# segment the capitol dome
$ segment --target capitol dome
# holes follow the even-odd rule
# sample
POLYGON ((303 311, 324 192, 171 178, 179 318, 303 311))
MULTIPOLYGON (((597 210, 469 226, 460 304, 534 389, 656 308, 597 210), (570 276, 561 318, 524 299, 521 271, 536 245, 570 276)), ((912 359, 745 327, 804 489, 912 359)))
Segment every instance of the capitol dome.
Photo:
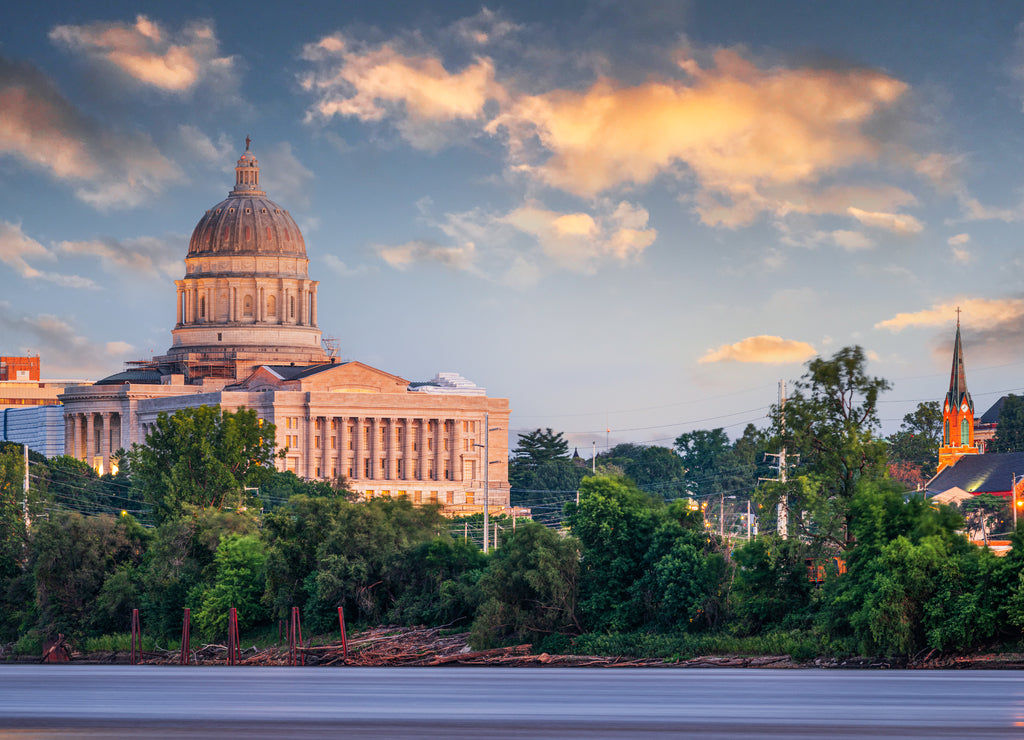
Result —
POLYGON ((177 281, 176 324, 172 331, 173 345, 162 359, 181 367, 185 376, 193 379, 217 372, 221 378, 240 378, 263 362, 304 365, 327 361, 317 320, 317 281, 309 279, 304 237, 289 212, 267 198, 260 184, 258 160, 249 149, 250 139, 246 138, 246 148, 236 164, 236 183, 226 199, 206 212, 193 231, 185 261, 185 276, 177 281))
POLYGON ((267 198, 260 186, 258 161, 249 149, 249 139, 236 167, 236 183, 227 198, 206 211, 193 232, 189 245, 188 257, 223 255, 284 255, 306 257, 305 244, 300 230, 288 211, 267 198))

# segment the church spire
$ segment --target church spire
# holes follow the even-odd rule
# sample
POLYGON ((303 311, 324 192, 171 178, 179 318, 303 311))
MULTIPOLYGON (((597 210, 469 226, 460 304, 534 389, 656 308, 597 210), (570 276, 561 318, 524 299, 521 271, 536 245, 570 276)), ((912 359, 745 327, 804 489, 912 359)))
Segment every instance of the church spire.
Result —
POLYGON ((960 309, 957 307, 957 323, 949 388, 942 408, 943 422, 943 436, 939 451, 938 471, 956 463, 962 456, 979 453, 974 438, 974 404, 967 387, 964 358, 959 319, 960 309))
POLYGON ((967 387, 959 317, 960 310, 957 308, 957 325, 952 364, 949 390, 946 396, 947 408, 960 408, 965 402, 973 415, 974 409, 974 404, 967 387))

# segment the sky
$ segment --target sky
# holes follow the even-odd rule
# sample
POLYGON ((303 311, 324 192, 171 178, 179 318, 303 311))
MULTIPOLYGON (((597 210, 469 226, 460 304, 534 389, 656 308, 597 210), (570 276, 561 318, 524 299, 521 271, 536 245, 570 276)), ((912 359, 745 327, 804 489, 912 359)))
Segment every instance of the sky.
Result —
POLYGON ((45 377, 98 379, 168 349, 175 316, 175 291, 192 228, 234 185, 233 167, 249 134, 267 196, 291 212, 305 235, 311 277, 319 281, 319 325, 346 359, 356 359, 414 381, 455 370, 510 403, 512 432, 548 427, 564 432, 584 456, 622 441, 667 445, 685 431, 722 427, 735 439, 749 422, 762 427, 784 379, 790 390, 810 359, 860 344, 869 357, 868 372, 892 382, 879 408, 885 434, 921 401, 942 399, 947 389, 958 306, 969 382, 979 415, 1005 393, 1024 391, 1024 145, 1024 2, 739 1, 611 2, 221 3, 181 2, 7 3, 0 6, 0 354, 39 353, 45 377))

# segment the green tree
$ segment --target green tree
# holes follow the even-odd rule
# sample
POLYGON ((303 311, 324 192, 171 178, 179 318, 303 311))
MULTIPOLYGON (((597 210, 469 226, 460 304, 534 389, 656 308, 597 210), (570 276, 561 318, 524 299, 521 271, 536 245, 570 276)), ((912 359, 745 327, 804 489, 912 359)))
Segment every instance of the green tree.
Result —
POLYGON ((771 536, 761 536, 736 549, 733 555, 737 568, 730 596, 732 610, 737 620, 736 628, 743 634, 755 634, 775 628, 785 629, 805 626, 811 614, 812 587, 807 577, 806 559, 811 555, 805 544, 798 539, 784 539, 771 536))
POLYGON ((566 504, 567 520, 571 533, 579 539, 582 550, 582 566, 580 586, 580 620, 588 630, 630 631, 647 626, 707 627, 716 625, 722 616, 724 561, 717 552, 717 543, 705 533, 700 515, 689 511, 686 502, 677 501, 670 505, 641 491, 628 478, 594 475, 581 483, 579 504, 566 504))
POLYGON ((993 452, 1000 452, 1004 453, 1024 451, 1024 397, 1010 394, 1006 397, 1000 412, 995 437, 993 441, 993 452))
POLYGON ((900 429, 889 437, 889 458, 892 463, 907 463, 918 470, 922 479, 927 480, 935 475, 938 459, 938 451, 942 436, 942 413, 938 401, 920 402, 916 409, 904 416, 900 429))
MULTIPOLYGON (((95 608, 106 581, 123 568, 137 566, 145 551, 148 533, 129 516, 102 516, 86 517, 76 512, 54 512, 49 519, 35 522, 31 534, 29 567, 34 577, 35 591, 39 620, 36 626, 44 632, 53 635, 59 632, 75 638, 118 630, 127 626, 128 613, 111 614, 109 610, 95 608)), ((112 603, 113 587, 108 587, 107 604, 112 603)))
MULTIPOLYGON (((509 480, 513 505, 526 505, 560 503, 574 496, 581 480, 590 471, 584 466, 578 465, 569 458, 568 445, 561 432, 556 433, 550 428, 520 435, 509 464, 509 480)), ((543 510, 538 510, 536 515, 543 516, 543 510)))
POLYGON ((580 564, 579 545, 574 538, 561 536, 540 524, 527 522, 508 535, 492 556, 479 584, 482 602, 472 626, 471 641, 479 650, 504 641, 529 641, 536 644, 553 633, 577 634, 580 628, 576 612, 577 590, 580 564))
POLYGON ((172 415, 160 413, 143 446, 135 445, 129 455, 133 479, 154 509, 158 522, 179 515, 189 508, 238 508, 254 501, 244 489, 258 487, 274 472, 275 445, 275 425, 262 423, 253 410, 223 411, 217 406, 201 406, 197 408, 179 410, 172 415))
POLYGON ((668 499, 687 495, 684 479, 685 470, 682 458, 671 449, 654 445, 642 445, 623 443, 613 447, 605 453, 598 456, 601 464, 615 466, 636 483, 639 488, 668 499))
POLYGON ((787 445, 790 454, 800 454, 800 474, 789 487, 770 485, 765 487, 764 503, 773 509, 783 492, 789 498, 790 527, 823 545, 830 544, 834 547, 849 547, 853 542, 850 503, 861 480, 882 478, 886 473, 885 444, 875 436, 879 426, 877 408, 879 395, 890 387, 888 381, 867 375, 865 352, 860 346, 842 348, 829 360, 818 358, 808 362, 808 370, 796 384, 796 390, 785 406, 785 429, 778 409, 773 410, 780 444, 787 445), (791 515, 802 511, 809 511, 809 518, 791 515))
POLYGON ((267 611, 261 603, 261 597, 266 585, 266 554, 264 544, 258 536, 229 534, 219 542, 214 559, 215 577, 213 585, 203 593, 201 607, 196 616, 196 624, 208 639, 227 636, 228 610, 236 607, 239 631, 245 631, 267 618, 267 611))
POLYGON ((539 428, 534 431, 520 435, 513 456, 516 460, 527 461, 533 464, 539 464, 568 458, 568 444, 561 432, 555 433, 550 427, 543 430, 539 428))
POLYGON ((146 631, 169 640, 180 634, 184 607, 189 607, 194 614, 201 608, 203 595, 215 583, 216 575, 215 555, 222 540, 229 535, 250 536, 258 533, 257 520, 247 512, 225 511, 205 509, 163 521, 155 530, 139 571, 142 607, 146 617, 146 631))

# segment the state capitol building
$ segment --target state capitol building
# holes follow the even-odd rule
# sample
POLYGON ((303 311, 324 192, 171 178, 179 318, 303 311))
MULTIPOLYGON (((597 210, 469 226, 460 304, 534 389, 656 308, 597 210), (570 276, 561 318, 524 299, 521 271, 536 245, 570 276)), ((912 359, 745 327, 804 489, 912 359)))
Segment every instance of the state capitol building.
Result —
POLYGON ((87 386, 68 387, 59 397, 64 406, 65 452, 104 472, 110 470, 111 453, 144 442, 159 414, 205 405, 217 405, 230 412, 245 406, 276 426, 276 442, 287 454, 277 465, 307 479, 345 479, 349 488, 367 498, 378 496, 408 497, 415 503, 438 503, 454 513, 482 509, 485 477, 484 432, 489 417, 490 506, 508 507, 508 399, 488 398, 485 391, 455 373, 441 373, 427 382, 412 382, 356 361, 341 361, 324 349, 318 322, 317 282, 309 278, 304 238, 289 212, 267 198, 261 187, 259 165, 247 146, 236 166, 236 183, 226 199, 209 209, 194 228, 185 262, 185 276, 177 281, 176 322, 167 354, 128 364, 128 369, 87 386))

